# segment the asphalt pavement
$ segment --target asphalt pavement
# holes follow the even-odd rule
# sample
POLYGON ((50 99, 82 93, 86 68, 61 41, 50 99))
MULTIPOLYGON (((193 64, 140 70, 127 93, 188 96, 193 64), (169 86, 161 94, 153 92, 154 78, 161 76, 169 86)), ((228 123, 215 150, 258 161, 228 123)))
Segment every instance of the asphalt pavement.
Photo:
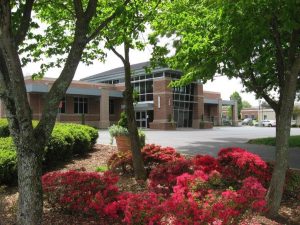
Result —
MULTIPOLYGON (((174 131, 145 130, 146 136, 146 143, 154 143, 163 146, 171 146, 181 153, 189 155, 204 154, 208 154, 216 157, 218 152, 221 148, 232 147, 238 147, 246 149, 261 156, 266 161, 275 161, 275 147, 271 146, 247 144, 248 139, 267 137, 275 137, 275 127, 255 127, 245 126, 243 127, 215 127, 212 129, 202 130, 204 129, 178 129, 174 131)), ((289 148, 289 166, 292 168, 296 168, 300 169, 300 148, 289 148)), ((100 130, 99 133, 98 144, 110 144, 110 137, 107 130, 100 130)), ((291 128, 291 135, 300 135, 300 128, 291 128)))

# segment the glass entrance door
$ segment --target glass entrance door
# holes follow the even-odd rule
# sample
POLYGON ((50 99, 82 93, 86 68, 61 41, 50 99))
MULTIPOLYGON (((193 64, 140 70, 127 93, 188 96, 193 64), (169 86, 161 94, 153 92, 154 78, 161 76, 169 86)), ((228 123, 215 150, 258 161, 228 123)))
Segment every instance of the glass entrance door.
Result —
POLYGON ((136 111, 135 113, 137 126, 141 128, 147 128, 147 111, 136 111))

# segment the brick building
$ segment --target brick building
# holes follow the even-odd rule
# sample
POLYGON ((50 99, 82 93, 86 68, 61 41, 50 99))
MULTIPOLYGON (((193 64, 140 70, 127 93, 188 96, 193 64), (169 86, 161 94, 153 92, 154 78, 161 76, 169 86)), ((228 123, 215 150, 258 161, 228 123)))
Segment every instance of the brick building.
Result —
MULTIPOLYGON (((148 62, 132 65, 132 85, 137 92, 139 97, 138 101, 135 105, 135 109, 137 125, 142 128, 165 129, 172 129, 176 127, 187 127, 200 128, 200 121, 210 122, 216 125, 222 125, 222 106, 226 105, 233 107, 233 124, 237 124, 237 106, 235 101, 227 100, 222 100, 220 93, 204 91, 201 83, 196 82, 180 88, 173 88, 169 86, 171 81, 179 79, 182 75, 180 71, 167 68, 157 68, 148 73, 146 72, 145 67, 149 66, 148 62)), ((64 122, 73 122, 89 124, 101 128, 107 128, 109 125, 118 121, 121 112, 124 108, 123 97, 122 93, 125 89, 124 78, 124 69, 121 67, 88 77, 78 81, 73 81, 60 105, 57 120, 64 122)), ((41 80, 33 80, 30 78, 25 78, 26 88, 34 119, 39 119, 41 115, 44 98, 55 79, 45 78, 41 80)), ((0 117, 5 117, 4 107, 0 104, 0 117)))

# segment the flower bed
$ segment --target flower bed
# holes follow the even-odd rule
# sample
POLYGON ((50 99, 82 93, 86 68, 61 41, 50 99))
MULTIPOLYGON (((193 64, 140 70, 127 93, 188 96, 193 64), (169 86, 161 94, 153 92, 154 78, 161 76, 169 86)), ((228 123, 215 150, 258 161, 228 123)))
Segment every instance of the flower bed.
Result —
MULTIPOLYGON (((231 158, 240 154, 244 155, 248 152, 244 150, 233 148, 221 151, 217 159, 210 156, 196 156, 190 159, 186 159, 171 148, 163 148, 159 146, 150 145, 143 148, 143 155, 147 162, 156 167, 148 167, 152 169, 149 176, 148 187, 145 192, 137 193, 121 192, 114 188, 113 195, 107 195, 106 186, 103 184, 101 191, 95 191, 91 181, 88 182, 87 188, 82 188, 77 185, 71 185, 76 187, 75 196, 85 196, 85 193, 90 193, 87 201, 72 197, 73 201, 84 208, 80 210, 68 206, 68 210, 89 215, 94 215, 107 221, 112 221, 116 224, 127 224, 180 225, 215 224, 240 224, 251 215, 265 211, 266 204, 265 199, 266 189, 261 182, 264 176, 260 176, 262 172, 267 174, 269 170, 268 165, 264 166, 263 162, 257 155, 251 155, 257 160, 251 161, 253 168, 249 168, 249 163, 242 163, 238 161, 225 157, 225 153, 230 155, 231 158), (237 168, 247 172, 234 174, 230 179, 237 179, 233 187, 228 180, 228 167, 237 168), (224 157, 229 161, 228 165, 224 165, 224 157), (257 166, 262 170, 257 175, 257 166)), ((56 183, 55 187, 59 196, 69 195, 75 191, 65 188, 65 184, 60 183, 56 183)), ((65 203, 56 198, 56 203, 61 207, 65 208, 65 203)), ((91 174, 81 171, 79 177, 90 177, 91 174)), ((122 161, 121 166, 130 163, 130 155, 127 155, 126 163, 122 161)), ((59 174, 57 180, 61 181, 65 179, 65 175, 59 174)), ((98 176, 92 179, 103 180, 104 174, 99 174, 100 178, 98 176)), ((108 186, 115 187, 115 183, 108 180, 108 186)), ((44 188, 48 190, 48 184, 44 183, 44 188)), ((48 201, 52 200, 46 195, 48 201)), ((110 174, 111 178, 116 176, 110 174)), ((112 161, 118 161, 117 158, 112 161)), ((70 183, 76 183, 75 180, 70 183)))

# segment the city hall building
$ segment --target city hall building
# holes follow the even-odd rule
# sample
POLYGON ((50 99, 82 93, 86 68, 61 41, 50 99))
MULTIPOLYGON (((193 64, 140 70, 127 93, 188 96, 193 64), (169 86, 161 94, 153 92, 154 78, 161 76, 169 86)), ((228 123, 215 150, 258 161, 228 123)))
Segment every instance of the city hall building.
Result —
MULTIPOLYGON (((149 66, 149 62, 136 64, 131 66, 132 72, 132 85, 137 92, 139 97, 138 101, 134 106, 137 125, 142 128, 162 129, 165 130, 179 128, 204 128, 210 125, 222 125, 222 106, 231 106, 233 110, 233 119, 232 124, 237 124, 237 106, 235 101, 229 100, 222 100, 220 93, 214 92, 204 91, 201 83, 195 82, 183 87, 177 87, 173 88, 169 85, 171 81, 179 79, 183 75, 180 71, 167 68, 158 67, 147 73, 145 68, 149 66)), ((91 125, 100 128, 106 128, 119 120, 120 114, 124 109, 123 92, 125 90, 124 73, 124 68, 121 67, 84 78, 79 81, 73 81, 67 91, 66 95, 62 100, 58 109, 57 121, 83 123, 91 125)), ((32 110, 33 118, 38 120, 41 116, 45 95, 51 87, 55 79, 47 78, 40 80, 32 80, 31 77, 26 77, 25 81, 27 92, 29 102, 32 110)), ((4 105, 0 103, 0 117, 5 117, 4 105)))

